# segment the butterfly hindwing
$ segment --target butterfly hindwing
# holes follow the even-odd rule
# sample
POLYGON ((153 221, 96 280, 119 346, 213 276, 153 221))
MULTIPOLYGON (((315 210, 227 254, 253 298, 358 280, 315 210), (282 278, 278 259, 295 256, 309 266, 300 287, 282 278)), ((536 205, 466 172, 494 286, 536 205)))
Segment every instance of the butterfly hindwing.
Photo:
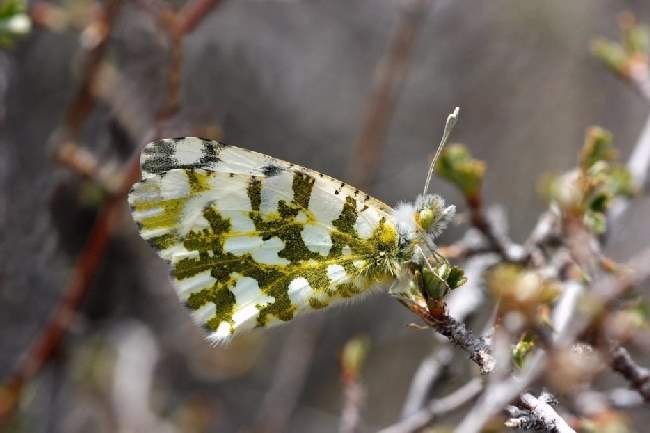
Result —
POLYGON ((135 184, 129 196, 132 212, 141 234, 171 266, 172 280, 180 298, 192 311, 193 318, 207 330, 214 341, 220 341, 240 331, 289 320, 297 314, 330 305, 367 291, 371 287, 391 277, 391 271, 379 259, 387 252, 394 254, 398 246, 397 234, 388 206, 333 178, 262 154, 197 138, 162 139, 147 145, 142 155, 142 181, 135 184))

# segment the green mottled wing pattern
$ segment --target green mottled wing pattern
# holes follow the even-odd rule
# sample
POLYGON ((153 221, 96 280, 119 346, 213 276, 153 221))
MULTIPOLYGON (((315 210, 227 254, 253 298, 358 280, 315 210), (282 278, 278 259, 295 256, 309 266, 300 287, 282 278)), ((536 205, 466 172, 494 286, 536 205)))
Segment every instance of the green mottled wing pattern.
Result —
POLYGON ((391 208, 346 184, 314 171, 254 152, 208 140, 188 137, 155 141, 147 145, 141 157, 142 180, 134 185, 129 197, 132 213, 141 234, 170 265, 172 280, 180 299, 192 312, 193 319, 209 332, 211 341, 219 342, 241 331, 287 321, 300 313, 325 307, 363 293, 394 278, 398 268, 398 237, 391 208))

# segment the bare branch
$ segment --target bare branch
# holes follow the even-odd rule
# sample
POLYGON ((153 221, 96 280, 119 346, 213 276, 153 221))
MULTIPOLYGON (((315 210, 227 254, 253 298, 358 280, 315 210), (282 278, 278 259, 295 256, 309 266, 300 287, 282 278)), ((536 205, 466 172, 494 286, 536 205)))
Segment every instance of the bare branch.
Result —
POLYGON ((418 316, 426 323, 433 328, 439 333, 448 338, 450 342, 464 350, 470 355, 470 359, 481 368, 481 373, 486 374, 494 370, 495 366, 495 361, 491 354, 490 349, 484 338, 475 336, 463 323, 446 314, 442 314, 435 316, 425 307, 411 301, 400 298, 397 298, 399 302, 418 316))
POLYGON ((542 393, 539 397, 535 397, 531 394, 527 393, 521 396, 521 400, 524 410, 514 406, 510 406, 506 409, 512 417, 505 422, 506 427, 528 430, 542 431, 549 433, 576 433, 556 411, 553 407, 555 400, 549 393, 542 393))
POLYGON ((290 418, 294 411, 307 376, 318 336, 322 327, 323 316, 315 315, 303 320, 302 324, 294 327, 284 345, 284 349, 278 362, 276 370, 273 375, 273 381, 260 407, 256 421, 251 431, 259 433, 275 433, 285 431, 290 418))
POLYGON ((638 365, 632 358, 628 351, 620 345, 612 350, 610 363, 612 368, 623 376, 635 390, 639 392, 646 402, 650 402, 650 371, 638 365))
POLYGON ((402 418, 405 418, 419 410, 425 403, 427 395, 431 389, 440 378, 453 359, 453 352, 447 347, 442 347, 425 358, 414 375, 402 410, 402 418))
POLYGON ((410 433, 418 430, 435 420, 435 418, 453 411, 472 401, 479 394, 483 388, 483 381, 479 378, 475 378, 465 384, 452 393, 442 398, 432 400, 423 408, 418 411, 394 424, 379 431, 379 433, 410 433))
POLYGON ((365 391, 362 385, 356 380, 346 381, 344 392, 344 404, 339 427, 339 433, 354 433, 358 431, 361 420, 361 408, 365 399, 365 391))
MULTIPOLYGON (((648 174, 650 170, 650 115, 649 115, 641 133, 631 153, 627 163, 627 168, 631 174, 633 181, 637 188, 643 191, 648 179, 648 174)), ((623 198, 618 198, 612 205, 609 212, 610 221, 615 221, 623 215, 629 206, 630 201, 623 198)))
POLYGON ((353 146, 354 156, 351 160, 349 171, 353 175, 352 180, 354 184, 360 185, 368 184, 380 160, 380 155, 375 152, 375 148, 382 145, 385 139, 389 125, 410 66, 417 36, 433 0, 413 0, 403 7, 398 25, 385 56, 376 67, 374 79, 363 126, 359 137, 353 146))

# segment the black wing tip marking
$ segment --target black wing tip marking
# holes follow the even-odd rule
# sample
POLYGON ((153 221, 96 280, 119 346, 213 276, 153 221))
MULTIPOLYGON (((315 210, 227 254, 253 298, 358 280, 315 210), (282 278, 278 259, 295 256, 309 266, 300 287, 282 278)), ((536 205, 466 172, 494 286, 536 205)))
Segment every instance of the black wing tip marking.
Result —
POLYGON ((142 170, 154 174, 161 174, 172 169, 186 169, 209 168, 211 164, 214 164, 220 161, 219 155, 220 151, 225 145, 217 141, 196 137, 177 137, 173 138, 164 138, 152 141, 146 145, 143 151, 142 170), (200 149, 201 157, 193 162, 181 164, 176 156, 178 144, 188 139, 193 139, 192 144, 202 147, 200 149))
POLYGON ((264 175, 264 176, 269 177, 275 176, 279 174, 283 171, 283 168, 279 166, 270 163, 266 165, 261 169, 261 170, 264 175))

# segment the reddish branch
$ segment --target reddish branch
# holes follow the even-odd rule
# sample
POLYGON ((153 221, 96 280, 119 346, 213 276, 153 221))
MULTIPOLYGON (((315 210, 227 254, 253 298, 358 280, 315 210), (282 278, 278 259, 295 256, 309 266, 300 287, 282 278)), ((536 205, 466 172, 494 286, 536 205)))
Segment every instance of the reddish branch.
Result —
POLYGON ((95 45, 89 47, 78 90, 66 113, 64 124, 66 137, 63 139, 76 141, 79 132, 88 115, 94 107, 95 101, 93 89, 96 78, 101 68, 101 62, 105 55, 113 26, 121 5, 121 0, 109 0, 105 8, 100 11, 98 17, 88 27, 94 26, 99 38, 95 45))
MULTIPOLYGON (((92 283, 97 270, 101 263, 115 225, 124 206, 124 200, 131 186, 139 177, 139 147, 125 170, 118 189, 104 204, 84 246, 76 261, 71 274, 70 282, 52 316, 32 347, 17 368, 7 379, 0 389, 0 426, 4 425, 16 409, 24 385, 30 381, 56 353, 85 295, 92 283)), ((121 4, 121 0, 110 0, 97 21, 90 25, 97 25, 101 36, 97 43, 89 50, 78 91, 67 111, 62 137, 57 137, 57 145, 64 143, 74 143, 84 123, 95 104, 94 85, 101 69, 102 60, 105 54, 113 25, 121 4)), ((213 0, 199 0, 182 9, 177 26, 184 35, 192 31, 219 1, 213 0)), ((168 100, 177 103, 180 92, 180 42, 177 46, 178 51, 172 54, 170 81, 175 80, 168 88, 168 100)), ((167 116, 171 116, 176 111, 172 110, 167 116)))
POLYGON ((74 319, 76 312, 93 280, 96 272, 100 265, 113 229, 124 206, 124 199, 130 187, 139 177, 139 159, 137 155, 129 165, 118 193, 108 200, 100 212, 85 244, 76 261, 71 275, 69 284, 47 325, 14 373, 8 378, 3 386, 4 401, 0 401, 0 427, 15 410, 24 385, 32 379, 55 354, 62 340, 74 319))

